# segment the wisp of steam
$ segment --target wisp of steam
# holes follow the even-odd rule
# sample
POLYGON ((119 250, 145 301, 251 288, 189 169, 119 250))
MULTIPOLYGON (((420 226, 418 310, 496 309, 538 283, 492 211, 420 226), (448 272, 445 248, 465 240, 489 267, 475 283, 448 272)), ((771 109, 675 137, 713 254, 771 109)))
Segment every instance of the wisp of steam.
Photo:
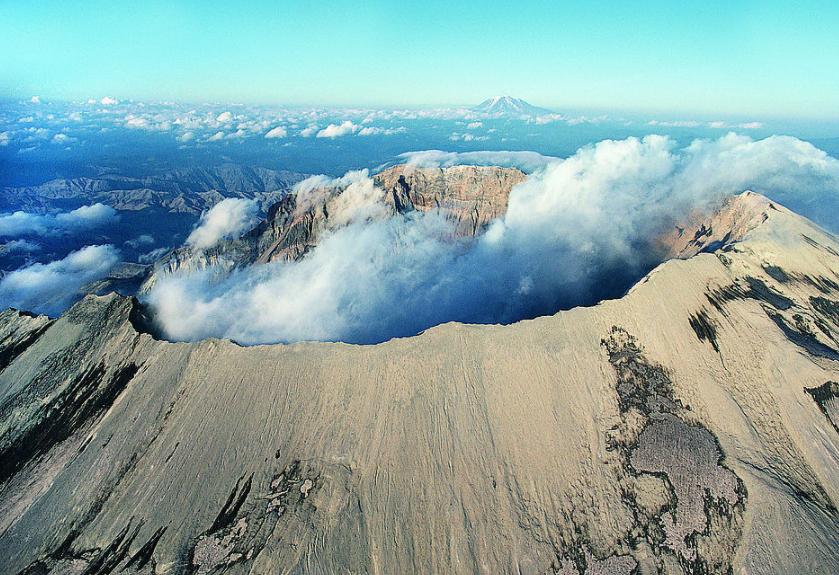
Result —
MULTIPOLYGON (((710 210, 727 195, 749 189, 763 193, 822 224, 831 223, 839 210, 839 162, 806 142, 791 137, 772 137, 758 142, 733 133, 716 140, 698 140, 681 149, 670 138, 659 136, 602 142, 583 148, 567 159, 547 162, 511 191, 507 213, 475 239, 455 239, 447 221, 434 213, 393 214, 382 208, 381 197, 366 173, 347 174, 342 184, 356 187, 342 209, 341 220, 302 261, 249 266, 218 279, 212 270, 160 279, 146 298, 158 324, 169 339, 190 341, 212 336, 230 338, 244 345, 312 340, 374 343, 412 334, 443 322, 508 323, 618 296, 660 261, 652 247, 654 238, 694 210, 710 210)), ((299 199, 315 185, 304 183, 298 190, 299 199)))

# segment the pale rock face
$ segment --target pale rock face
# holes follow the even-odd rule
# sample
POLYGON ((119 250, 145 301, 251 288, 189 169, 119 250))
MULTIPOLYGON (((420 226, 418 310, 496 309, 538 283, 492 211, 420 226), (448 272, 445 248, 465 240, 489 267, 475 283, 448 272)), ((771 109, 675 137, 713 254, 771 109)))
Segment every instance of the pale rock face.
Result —
POLYGON ((520 170, 510 168, 471 166, 455 166, 447 168, 422 168, 400 165, 384 171, 373 178, 387 193, 387 198, 399 212, 414 209, 422 211, 438 211, 455 224, 457 235, 474 236, 483 231, 491 220, 501 217, 506 212, 510 193, 513 187, 527 178, 520 170))
POLYGON ((0 573, 471 573, 479 574, 780 573, 839 573, 839 431, 835 428, 839 367, 839 243, 829 234, 761 196, 743 193, 712 218, 711 232, 672 244, 675 254, 689 248, 702 253, 662 263, 622 298, 506 326, 441 325, 416 336, 371 346, 313 343, 244 348, 223 339, 180 344, 158 341, 143 330, 148 323, 136 301, 114 295, 86 298, 56 321, 5 311, 0 319, 0 472, 0 573), (718 247, 705 241, 730 232, 718 247))

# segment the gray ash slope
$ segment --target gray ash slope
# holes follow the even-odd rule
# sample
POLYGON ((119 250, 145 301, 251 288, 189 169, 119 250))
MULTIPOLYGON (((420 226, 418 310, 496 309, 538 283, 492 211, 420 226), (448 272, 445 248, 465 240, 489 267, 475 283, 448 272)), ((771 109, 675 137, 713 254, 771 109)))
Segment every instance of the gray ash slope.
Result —
POLYGON ((418 336, 371 346, 311 343, 244 348, 216 339, 187 344, 158 341, 142 329, 147 321, 135 300, 114 295, 86 298, 56 321, 7 310, 0 317, 0 552, 2 573, 565 573, 839 573, 839 436, 835 422, 839 368, 839 244, 831 235, 763 197, 746 193, 729 203, 716 218, 712 235, 728 236, 709 251, 663 263, 621 299, 506 326, 441 325, 418 336))

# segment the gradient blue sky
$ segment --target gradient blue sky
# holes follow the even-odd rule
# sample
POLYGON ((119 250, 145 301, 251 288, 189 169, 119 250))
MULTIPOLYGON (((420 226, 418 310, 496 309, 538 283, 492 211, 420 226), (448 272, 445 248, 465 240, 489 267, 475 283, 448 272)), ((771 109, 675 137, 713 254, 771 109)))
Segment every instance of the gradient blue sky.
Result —
POLYGON ((514 3, 489 0, 477 3, 431 0, 421 3, 375 1, 247 2, 172 0, 123 1, 40 1, 0 0, 0 97, 83 100, 111 95, 122 99, 238 102, 292 105, 430 106, 471 104, 505 92, 551 109, 578 108, 839 119, 839 3, 832 1, 664 1, 660 0, 514 3))

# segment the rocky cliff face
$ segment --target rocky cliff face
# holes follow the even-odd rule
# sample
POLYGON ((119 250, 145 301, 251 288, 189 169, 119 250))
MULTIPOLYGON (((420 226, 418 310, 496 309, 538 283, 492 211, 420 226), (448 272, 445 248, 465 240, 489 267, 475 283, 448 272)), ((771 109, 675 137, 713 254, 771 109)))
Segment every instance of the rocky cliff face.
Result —
POLYGON ((434 169, 400 165, 387 169, 374 177, 374 181, 386 191, 386 199, 400 212, 411 210, 439 211, 454 223, 458 235, 473 236, 481 232, 491 220, 503 216, 507 209, 510 191, 517 184, 525 180, 527 175, 514 168, 471 166, 458 166, 434 169))
MULTIPOLYGON (((271 207, 266 218, 254 229, 240 238, 223 242, 207 250, 197 250, 190 247, 179 248, 158 262, 153 273, 143 286, 143 291, 150 289, 159 278, 181 271, 195 271, 212 268, 222 275, 239 266, 276 261, 292 261, 300 259, 317 243, 323 232, 349 223, 339 215, 345 212, 347 185, 306 190, 306 201, 289 194, 271 207)), ((491 220, 505 214, 511 188, 527 177, 522 171, 511 168, 475 166, 458 166, 438 169, 418 168, 401 165, 387 169, 371 178, 381 207, 380 215, 415 211, 435 211, 451 221, 456 235, 473 236, 481 232, 491 220)))
POLYGON ((117 296, 88 297, 55 321, 9 310, 0 315, 0 548, 1 573, 508 573, 512 574, 749 573, 839 573, 839 437, 836 418, 839 342, 839 242, 816 226, 755 194, 743 194, 725 207, 709 234, 689 234, 695 256, 663 263, 621 299, 507 326, 442 325, 417 336, 372 346, 306 343, 245 348, 218 339, 180 345, 154 339, 137 301, 117 296), (706 239, 730 233, 727 241, 714 245, 706 239))

